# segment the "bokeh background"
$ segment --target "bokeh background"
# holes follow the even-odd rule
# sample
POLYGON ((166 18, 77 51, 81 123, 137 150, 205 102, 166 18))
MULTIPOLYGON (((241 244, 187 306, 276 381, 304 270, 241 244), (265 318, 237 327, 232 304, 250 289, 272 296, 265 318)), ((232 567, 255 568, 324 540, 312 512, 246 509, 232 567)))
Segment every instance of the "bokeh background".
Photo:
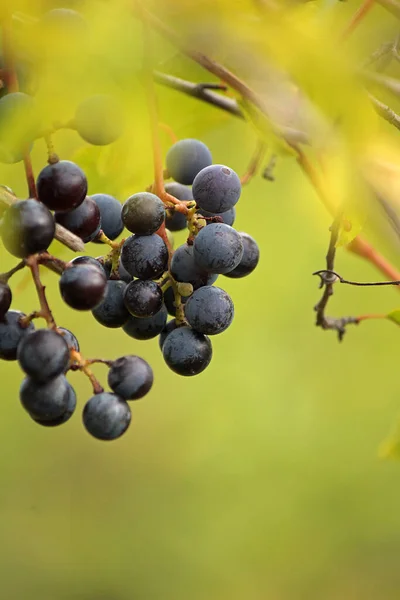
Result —
MULTIPOLYGON (((151 395, 132 405, 133 419, 128 433, 117 442, 103 443, 91 438, 82 427, 80 412, 91 391, 87 380, 77 372, 69 376, 80 398, 76 414, 63 428, 43 429, 28 418, 17 398, 22 375, 16 363, 0 363, 0 395, 3 408, 0 423, 0 597, 9 600, 279 600, 398 600, 400 579, 400 464, 378 459, 378 447, 396 421, 400 407, 398 379, 398 326, 386 321, 370 321, 350 329, 341 345, 334 334, 315 328, 313 307, 319 297, 318 282, 311 274, 324 266, 331 219, 292 158, 284 154, 278 158, 274 183, 256 176, 244 190, 238 206, 237 229, 247 231, 259 241, 262 258, 257 272, 238 282, 220 276, 219 282, 235 299, 235 323, 223 335, 213 338, 214 358, 209 368, 195 379, 178 378, 164 364, 157 341, 139 342, 126 337, 123 332, 101 328, 89 314, 70 311, 59 298, 56 274, 42 273, 56 321, 78 335, 84 356, 114 358, 129 353, 142 355, 154 367, 155 383, 151 395)), ((140 43, 137 22, 132 36, 104 18, 121 8, 119 3, 66 4, 84 10, 102 30, 104 50, 119 65, 121 78, 110 82, 97 64, 81 81, 77 64, 66 61, 49 65, 37 97, 47 94, 54 113, 68 119, 78 99, 90 91, 123 90, 130 124, 123 141, 101 151, 87 147, 73 131, 59 132, 54 140, 60 156, 77 160, 88 172, 89 193, 112 192, 121 200, 151 183, 153 175, 148 119, 139 77, 127 77, 140 43)), ((179 137, 199 137, 210 147, 215 160, 244 173, 257 141, 257 132, 249 125, 170 90, 157 87, 161 120, 170 125, 179 137)), ((399 305, 395 289, 337 287, 328 311, 335 315, 387 312, 399 305)), ((376 41, 389 39, 398 24, 379 7, 348 46, 355 53, 375 50, 376 41)), ((156 59, 164 69, 198 82, 211 77, 158 41, 156 59)), ((368 281, 381 278, 371 266, 340 248, 335 267, 345 278, 368 281)), ((21 273, 13 281, 14 307, 28 312, 38 307, 34 289, 21 273)), ((1 168, 1 180, 23 198, 26 193, 23 169, 20 164, 1 168)), ((341 12, 333 18, 339 29, 360 3, 338 3, 341 12)), ((46 161, 45 143, 37 141, 32 153, 36 173, 46 161)), ((159 2, 157 8, 187 15, 187 2, 159 2)), ((56 3, 38 3, 21 7, 35 16, 56 3)), ((388 256, 398 264, 398 247, 380 240, 388 256)), ((1 271, 16 262, 0 247, 1 271)), ((52 251, 66 260, 73 254, 54 243, 52 251)), ((87 253, 97 257, 103 249, 91 243, 87 253)), ((163 150, 169 149, 169 137, 161 131, 163 150)), ((95 370, 101 380, 106 381, 105 366, 95 370)), ((203 19, 207 22, 211 5, 204 3, 203 19)), ((238 1, 233 11, 251 9, 238 1)), ((184 242, 184 235, 176 234, 176 244, 184 242)))

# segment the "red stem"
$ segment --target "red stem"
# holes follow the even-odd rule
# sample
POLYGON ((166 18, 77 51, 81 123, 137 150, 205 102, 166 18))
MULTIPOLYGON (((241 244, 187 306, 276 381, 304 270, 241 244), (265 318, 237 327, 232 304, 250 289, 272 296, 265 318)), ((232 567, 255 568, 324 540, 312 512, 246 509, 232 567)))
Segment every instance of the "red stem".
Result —
POLYGON ((356 28, 359 24, 364 18, 373 6, 375 0, 364 0, 363 4, 359 8, 353 15, 350 21, 344 30, 341 35, 342 40, 346 39, 356 28))

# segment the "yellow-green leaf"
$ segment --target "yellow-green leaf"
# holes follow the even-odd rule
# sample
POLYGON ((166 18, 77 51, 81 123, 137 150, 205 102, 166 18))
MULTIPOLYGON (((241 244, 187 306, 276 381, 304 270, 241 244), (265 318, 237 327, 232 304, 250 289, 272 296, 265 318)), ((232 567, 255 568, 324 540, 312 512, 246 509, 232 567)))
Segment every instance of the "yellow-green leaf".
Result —
POLYGON ((387 318, 392 321, 398 325, 400 325, 400 309, 397 309, 393 311, 392 310, 389 314, 388 312, 387 318))

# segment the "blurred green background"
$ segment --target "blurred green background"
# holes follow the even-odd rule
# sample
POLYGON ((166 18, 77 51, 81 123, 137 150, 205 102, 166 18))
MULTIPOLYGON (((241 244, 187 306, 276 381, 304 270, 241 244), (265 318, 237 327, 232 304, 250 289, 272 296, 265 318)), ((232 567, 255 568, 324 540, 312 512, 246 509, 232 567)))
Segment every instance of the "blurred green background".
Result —
MULTIPOLYGON (((166 368, 156 341, 142 342, 132 340, 119 331, 102 329, 89 314, 70 311, 59 298, 56 275, 45 271, 43 277, 57 322, 77 333, 84 356, 114 358, 129 353, 143 355, 155 369, 155 384, 150 396, 132 405, 132 424, 125 437, 106 444, 92 439, 82 427, 80 412, 91 392, 87 380, 77 372, 69 376, 79 396, 79 407, 68 425, 53 429, 40 428, 24 413, 17 396, 22 376, 16 364, 0 362, 0 385, 3 410, 0 422, 0 552, 1 598, 12 600, 294 600, 398 600, 400 586, 400 465, 378 460, 378 447, 398 416, 400 401, 398 380, 398 327, 386 321, 371 321, 349 329, 341 345, 334 334, 315 328, 313 306, 319 298, 318 282, 310 273, 324 266, 330 220, 292 158, 278 160, 275 183, 256 177, 244 190, 238 206, 237 228, 251 233, 260 244, 262 258, 258 270, 247 279, 236 281, 221 277, 218 283, 233 295, 236 313, 234 324, 224 335, 213 337, 214 357, 209 369, 194 379, 179 378, 166 368)), ((179 137, 200 137, 211 149, 215 159, 243 173, 257 142, 254 132, 245 124, 168 90, 158 90, 162 120, 172 126, 179 137)), ((390 311, 399 304, 395 289, 359 289, 340 286, 330 304, 329 314, 340 315, 390 311)), ((152 182, 152 169, 146 110, 141 107, 132 141, 132 194, 152 182)), ((381 278, 369 265, 340 249, 335 268, 348 279, 371 280, 381 278)), ((1 169, 2 182, 25 195, 22 166, 18 165, 1 169)), ((15 294, 13 307, 29 312, 38 306, 31 284, 15 294)), ((69 158, 81 144, 74 133, 64 133, 54 140, 69 158)), ((37 142, 33 153, 36 173, 45 163, 45 146, 37 142)), ((104 191, 97 173, 89 171, 89 194, 104 191)), ((0 248, 1 270, 16 262, 0 248)), ((71 254, 55 245, 54 252, 67 260, 71 254)), ((14 291, 25 279, 20 274, 12 280, 14 291)), ((95 370, 102 382, 106 380, 105 366, 95 370)), ((102 249, 92 244, 88 251, 96 257, 102 249)), ((110 192, 114 182, 107 174, 110 192)))

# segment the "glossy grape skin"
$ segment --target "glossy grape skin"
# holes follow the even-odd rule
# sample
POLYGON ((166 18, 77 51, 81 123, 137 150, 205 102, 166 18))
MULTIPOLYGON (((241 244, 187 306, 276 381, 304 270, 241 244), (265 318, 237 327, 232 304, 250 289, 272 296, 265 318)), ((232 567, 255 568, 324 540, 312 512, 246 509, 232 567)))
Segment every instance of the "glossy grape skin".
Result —
POLYGON ((133 276, 142 279, 157 279, 167 270, 168 264, 168 250, 163 240, 156 234, 144 236, 133 235, 127 238, 122 248, 121 259, 124 268, 133 276))
POLYGON ((199 267, 211 273, 225 274, 232 270, 239 264, 243 254, 243 245, 241 237, 233 228, 222 223, 213 223, 201 229, 195 239, 193 247, 193 255, 196 262, 199 267))
POLYGON ((162 351, 163 345, 168 335, 173 331, 178 328, 178 325, 175 318, 174 318, 167 323, 161 332, 159 336, 159 346, 162 351))
POLYGON ((234 306, 229 294, 220 288, 211 286, 206 286, 197 290, 188 299, 185 305, 185 316, 190 326, 198 332, 208 335, 213 335, 221 333, 227 329, 233 320, 234 314, 234 306))
POLYGON ((42 202, 51 210, 62 212, 67 212, 77 208, 85 200, 87 193, 87 180, 85 174, 75 163, 66 160, 62 160, 52 164, 50 164, 43 168, 38 177, 37 182, 37 191, 39 199, 42 202))
POLYGON ((239 232, 243 244, 244 250, 242 258, 238 265, 231 271, 225 274, 226 277, 233 278, 241 278, 246 276, 253 272, 258 265, 260 254, 259 248, 257 242, 248 234, 244 232, 239 232))
POLYGON ((98 306, 93 309, 92 314, 99 323, 105 327, 112 328, 118 328, 123 326, 127 321, 130 315, 124 303, 124 293, 127 286, 125 282, 118 280, 108 280, 105 298, 103 300, 98 306))
POLYGON ((212 164, 212 157, 210 152, 206 145, 200 141, 195 139, 184 139, 175 143, 169 150, 166 156, 166 164, 167 170, 172 178, 176 181, 182 184, 188 185, 192 184, 197 174, 204 168, 212 164))
POLYGON ((138 340, 148 340, 157 337, 164 329, 167 319, 168 314, 165 305, 163 305, 159 312, 157 312, 154 316, 146 318, 142 318, 130 316, 128 320, 122 329, 128 336, 138 340))
MULTIPOLYGON (((183 230, 187 228, 187 216, 177 211, 168 210, 166 214, 166 228, 173 232, 183 230), (170 212, 171 216, 168 216, 170 212)), ((170 182, 165 185, 165 191, 179 200, 188 201, 194 200, 193 199, 191 188, 175 182, 170 182)))
POLYGON ((38 134, 40 127, 40 120, 34 98, 31 96, 22 92, 13 92, 4 96, 0 100, 0 162, 11 164, 18 162, 23 159, 23 155, 30 147, 33 141, 38 134))
POLYGON ((25 373, 31 378, 38 382, 43 383, 61 374, 67 370, 69 363, 70 354, 68 346, 62 335, 48 329, 39 329, 26 336, 21 341, 18 347, 17 358, 20 366, 25 373))
POLYGON ((169 333, 164 342, 162 349, 164 359, 169 368, 176 373, 183 376, 194 376, 204 371, 211 361, 212 355, 212 347, 211 342, 208 337, 185 326, 176 329, 169 333))
POLYGON ((189 246, 188 244, 184 244, 177 248, 173 255, 171 263, 171 272, 174 279, 179 282, 190 283, 195 290, 205 285, 212 285, 218 277, 218 275, 209 273, 199 267, 194 259, 193 246, 189 246))
POLYGON ((71 385, 67 381, 68 391, 67 409, 59 416, 49 420, 40 419, 30 415, 33 420, 38 424, 47 427, 54 427, 59 426, 67 422, 71 418, 75 411, 77 403, 77 400, 75 392, 71 385))
POLYGON ((85 243, 92 241, 99 233, 101 226, 101 222, 100 211, 96 203, 90 197, 86 197, 84 201, 75 209, 68 212, 55 212, 55 221, 76 235, 85 243))
POLYGON ((163 302, 163 294, 160 286, 152 280, 139 280, 132 281, 126 288, 124 294, 124 299, 125 305, 131 315, 141 318, 144 318, 153 316, 161 309, 163 302))
MULTIPOLYGON (((232 206, 232 208, 225 212, 219 214, 210 212, 200 208, 198 211, 199 215, 210 218, 211 217, 219 217, 222 223, 224 223, 230 226, 233 226, 236 216, 236 208, 232 206)), ((207 225, 212 223, 211 221, 207 221, 207 225)))
POLYGON ((68 409, 70 400, 70 386, 64 375, 60 375, 52 379, 45 383, 38 382, 28 377, 23 380, 20 389, 20 399, 23 406, 33 419, 38 419, 41 421, 50 421, 62 417, 68 409))
POLYGON ((12 299, 12 293, 10 288, 7 283, 0 281, 0 321, 3 321, 4 318, 11 305, 12 299))
POLYGON ((126 400, 136 400, 145 396, 150 390, 153 384, 154 378, 153 372, 149 364, 143 359, 137 356, 132 355, 122 357, 114 361, 108 373, 108 383, 110 387, 117 395, 126 400))
MULTIPOLYGON (((101 221, 101 228, 105 235, 111 240, 115 240, 122 232, 124 228, 124 225, 122 221, 122 206, 118 200, 112 196, 107 194, 95 194, 90 196, 96 203, 100 211, 101 221)), ((93 241, 96 243, 103 243, 96 240, 93 241)))
POLYGON ((16 202, 7 209, 4 215, 0 233, 4 246, 9 253, 16 257, 23 258, 41 251, 47 250, 53 239, 55 234, 55 224, 53 216, 47 208, 42 204, 33 199, 29 199, 16 202))
POLYGON ((77 310, 93 310, 96 306, 102 302, 105 296, 107 287, 107 280, 105 274, 98 268, 88 264, 75 266, 65 269, 60 278, 59 282, 60 292, 63 299, 69 306, 77 310))
POLYGON ((63 337, 69 348, 78 352, 80 351, 80 348, 79 343, 76 337, 71 331, 67 329, 62 327, 58 327, 58 331, 63 337))
POLYGON ((113 440, 119 438, 129 427, 131 420, 131 412, 127 402, 115 394, 108 392, 102 392, 91 397, 84 407, 83 416, 83 423, 87 431, 94 437, 101 440, 113 440))
POLYGON ((90 256, 79 256, 74 258, 68 263, 70 266, 87 265, 91 265, 98 269, 107 276, 107 274, 106 269, 105 269, 103 264, 97 259, 90 256))
POLYGON ((158 196, 148 192, 142 192, 133 195, 125 201, 122 207, 122 220, 126 229, 131 232, 140 235, 149 235, 155 233, 161 226, 165 219, 165 208, 163 203, 158 196))
POLYGON ((241 183, 239 177, 233 170, 226 166, 222 165, 211 165, 199 172, 193 183, 192 191, 194 199, 200 208, 213 213, 223 213, 231 209, 238 202, 241 192, 241 183))
POLYGON ((18 345, 24 337, 35 329, 33 324, 31 321, 26 327, 22 327, 19 323, 22 318, 26 316, 25 314, 19 311, 9 310, 2 321, 0 321, 0 359, 9 361, 16 360, 18 345))
POLYGON ((116 141, 122 134, 124 127, 124 120, 120 104, 113 97, 103 94, 98 94, 87 98, 81 102, 77 108, 73 124, 75 129, 82 138, 91 145, 102 146, 110 144, 116 141))

